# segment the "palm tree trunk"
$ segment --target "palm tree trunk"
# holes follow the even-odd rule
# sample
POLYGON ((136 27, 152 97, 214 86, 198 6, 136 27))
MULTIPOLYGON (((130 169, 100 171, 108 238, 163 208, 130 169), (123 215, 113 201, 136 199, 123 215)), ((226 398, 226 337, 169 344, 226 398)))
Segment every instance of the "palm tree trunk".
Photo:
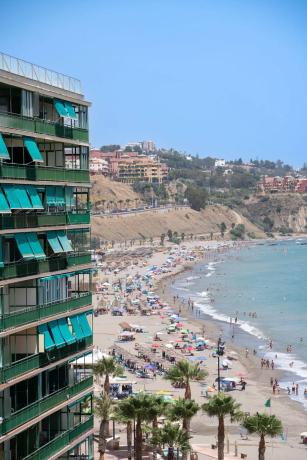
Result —
POLYGON ((224 418, 223 416, 219 416, 218 433, 218 460, 224 460, 224 440, 225 436, 224 423, 224 418))
POLYGON ((174 447, 169 447, 168 450, 168 455, 167 460, 175 460, 175 454, 174 447))
POLYGON ((258 450, 258 459, 261 460, 265 460, 265 451, 266 447, 265 442, 265 438, 263 434, 261 434, 260 439, 258 450))
POLYGON ((191 397, 191 389, 189 381, 187 381, 185 387, 185 394, 184 398, 187 399, 189 399, 190 401, 191 397))
MULTIPOLYGON (((187 432, 188 435, 190 431, 190 423, 191 419, 189 418, 183 418, 182 427, 183 430, 187 432)), ((182 460, 187 460, 188 458, 188 453, 186 452, 182 452, 182 460)))
POLYGON ((131 460, 132 458, 132 423, 133 422, 129 421, 127 423, 127 442, 128 456, 128 460, 131 460))
MULTIPOLYGON (((153 460, 157 460, 157 451, 158 447, 155 443, 155 445, 153 445, 153 460)), ((156 430, 158 427, 158 420, 156 416, 153 420, 152 425, 153 430, 156 430)))
POLYGON ((109 397, 110 386, 109 375, 107 374, 105 375, 104 388, 104 392, 107 397, 109 397))
POLYGON ((141 420, 139 419, 137 419, 136 426, 135 449, 135 456, 136 460, 142 460, 142 446, 143 438, 142 433, 141 420))
POLYGON ((105 425, 105 420, 101 420, 99 432, 98 449, 98 451, 100 455, 99 460, 104 460, 104 458, 106 447, 105 425))

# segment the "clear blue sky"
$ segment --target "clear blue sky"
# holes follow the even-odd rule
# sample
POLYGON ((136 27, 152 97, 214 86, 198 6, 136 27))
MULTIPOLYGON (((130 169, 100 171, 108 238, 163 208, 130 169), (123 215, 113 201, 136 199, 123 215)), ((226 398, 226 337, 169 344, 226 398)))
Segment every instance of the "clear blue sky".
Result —
POLYGON ((2 51, 81 79, 86 97, 94 103, 90 113, 91 141, 93 146, 147 139, 153 139, 159 146, 172 147, 202 156, 213 155, 230 159, 235 157, 277 159, 297 165, 302 164, 307 158, 307 0, 99 0, 33 1, 1 0, 0 46, 2 51))

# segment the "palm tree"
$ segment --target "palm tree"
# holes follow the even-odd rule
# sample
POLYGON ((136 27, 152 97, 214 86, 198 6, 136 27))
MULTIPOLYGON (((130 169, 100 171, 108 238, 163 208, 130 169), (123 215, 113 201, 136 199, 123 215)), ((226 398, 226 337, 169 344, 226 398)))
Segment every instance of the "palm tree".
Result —
POLYGON ((171 367, 166 374, 165 378, 173 383, 179 383, 184 385, 185 389, 185 399, 191 399, 191 392, 190 381, 200 381, 204 380, 207 375, 206 371, 201 369, 199 363, 191 363, 186 360, 181 360, 171 367))
POLYGON ((265 460, 265 451, 266 447, 265 442, 265 436, 275 437, 282 433, 283 429, 281 421, 274 415, 269 415, 265 413, 258 413, 252 416, 249 416, 244 420, 243 425, 248 431, 250 433, 257 433, 260 437, 259 445, 258 450, 258 460, 265 460))
POLYGON ((114 419, 122 423, 126 424, 127 438, 127 440, 128 460, 132 460, 132 423, 133 419, 127 414, 123 405, 118 405, 115 409, 113 416, 114 419))
POLYGON ((168 453, 167 460, 175 460, 175 448, 179 449, 183 453, 188 452, 191 448, 189 442, 190 438, 186 431, 182 430, 179 424, 175 424, 168 422, 161 428, 154 430, 152 438, 152 443, 163 446, 166 445, 168 446, 168 453))
POLYGON ((224 449, 225 431, 224 422, 226 416, 230 416, 231 422, 237 421, 242 418, 242 413, 240 410, 240 404, 235 401, 232 397, 222 392, 215 395, 206 403, 201 408, 207 413, 209 417, 218 417, 218 460, 224 460, 224 449))
POLYGON ((99 417, 100 421, 99 436, 98 447, 98 451, 100 455, 99 460, 104 460, 104 455, 105 455, 107 439, 109 436, 109 421, 112 407, 112 403, 109 397, 105 394, 101 394, 100 398, 95 398, 95 414, 99 417))
POLYGON ((142 423, 151 421, 151 414, 149 410, 151 403, 150 395, 139 393, 138 395, 134 395, 127 398, 119 402, 117 411, 124 417, 131 420, 136 421, 135 442, 135 460, 142 460, 142 450, 143 436, 142 423))
MULTIPOLYGON (((158 417, 162 416, 162 415, 166 414, 169 404, 163 397, 154 395, 150 395, 150 399, 148 402, 148 416, 151 421, 152 419, 152 429, 155 430, 158 428, 158 417)), ((157 445, 153 444, 153 460, 157 459, 157 445)))
POLYGON ((93 370, 95 375, 101 377, 105 376, 104 387, 104 391, 107 396, 109 395, 110 387, 110 376, 115 377, 122 376, 125 370, 117 362, 114 357, 110 356, 111 357, 103 357, 102 359, 98 360, 96 364, 94 364, 93 370))
MULTIPOLYGON (((190 428, 191 418, 196 415, 196 414, 201 407, 193 400, 179 398, 179 399, 174 402, 169 408, 168 415, 171 421, 177 421, 182 420, 182 430, 186 432, 190 436, 190 428)), ((183 452, 182 460, 186 460, 187 454, 183 452)))

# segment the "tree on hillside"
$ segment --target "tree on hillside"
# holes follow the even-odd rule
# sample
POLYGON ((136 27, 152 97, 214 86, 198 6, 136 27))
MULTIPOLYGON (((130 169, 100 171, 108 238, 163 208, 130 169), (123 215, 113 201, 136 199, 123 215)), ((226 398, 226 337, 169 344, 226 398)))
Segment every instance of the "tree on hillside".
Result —
POLYGON ((160 242, 162 247, 164 245, 165 235, 166 237, 165 233, 162 233, 160 237, 160 242))
POLYGON ((185 195, 189 202, 192 209, 199 211, 204 208, 205 208, 207 202, 208 194, 205 188, 189 185, 188 186, 186 190, 185 195))
POLYGON ((108 145, 104 145, 100 147, 100 151, 105 153, 106 152, 112 152, 120 149, 120 145, 115 144, 112 144, 108 145))
POLYGON ((167 234, 169 241, 171 241, 173 236, 173 233, 171 229, 170 228, 167 232, 167 234))
POLYGON ((223 222, 220 224, 220 228, 221 236, 224 237, 225 232, 227 228, 226 224, 223 222))

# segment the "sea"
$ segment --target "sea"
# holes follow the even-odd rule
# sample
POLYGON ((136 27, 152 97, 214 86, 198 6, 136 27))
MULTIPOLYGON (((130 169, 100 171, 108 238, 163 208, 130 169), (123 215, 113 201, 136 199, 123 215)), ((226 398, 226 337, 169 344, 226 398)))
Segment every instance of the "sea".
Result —
POLYGON ((307 408, 307 399, 304 395, 304 391, 307 386, 307 238, 270 243, 257 243, 227 251, 223 254, 213 255, 210 262, 196 264, 190 272, 185 272, 178 276, 172 285, 172 293, 186 300, 191 299, 194 303, 194 315, 204 321, 210 316, 217 324, 225 341, 256 351, 259 361, 261 357, 274 361, 275 367, 284 370, 282 379, 279 383, 282 388, 291 387, 293 381, 299 384, 299 394, 290 397, 299 401, 307 408))

